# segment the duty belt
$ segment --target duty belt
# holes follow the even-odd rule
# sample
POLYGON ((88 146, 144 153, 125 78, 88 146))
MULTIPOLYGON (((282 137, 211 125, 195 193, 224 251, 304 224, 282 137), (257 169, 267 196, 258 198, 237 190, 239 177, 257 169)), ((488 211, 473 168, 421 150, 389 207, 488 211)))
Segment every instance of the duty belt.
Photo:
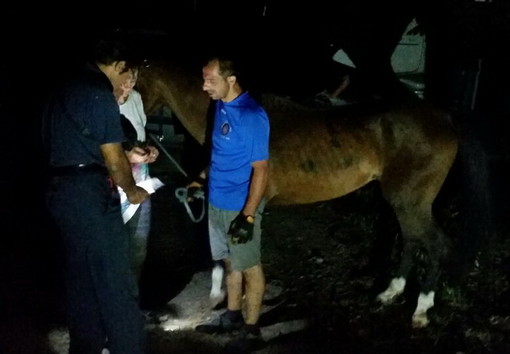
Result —
POLYGON ((108 175, 106 167, 102 165, 95 163, 89 164, 82 164, 63 166, 50 166, 49 169, 50 175, 55 176, 68 176, 88 174, 94 174, 92 173, 108 175))

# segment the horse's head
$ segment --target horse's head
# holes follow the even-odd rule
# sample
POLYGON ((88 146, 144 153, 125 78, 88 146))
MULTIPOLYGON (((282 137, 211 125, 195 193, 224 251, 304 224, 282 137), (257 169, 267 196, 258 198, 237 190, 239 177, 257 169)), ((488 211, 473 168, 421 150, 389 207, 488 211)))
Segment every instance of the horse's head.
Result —
POLYGON ((157 114, 162 107, 168 107, 197 141, 201 143, 205 142, 205 136, 207 116, 207 111, 210 101, 208 96, 202 89, 202 84, 200 76, 200 69, 195 73, 189 73, 178 67, 165 62, 153 62, 143 70, 138 81, 138 88, 142 96, 146 113, 149 115, 157 114))

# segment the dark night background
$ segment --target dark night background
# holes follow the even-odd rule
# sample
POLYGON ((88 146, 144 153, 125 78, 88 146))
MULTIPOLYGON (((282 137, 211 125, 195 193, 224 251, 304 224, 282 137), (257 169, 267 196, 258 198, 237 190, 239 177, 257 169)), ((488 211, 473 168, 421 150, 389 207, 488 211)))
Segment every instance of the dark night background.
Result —
POLYGON ((452 179, 464 211, 461 233, 464 237, 459 254, 457 279, 460 283, 479 250, 489 259, 493 231, 505 222, 509 211, 507 173, 510 155, 508 136, 510 125, 510 57, 507 46, 510 42, 510 2, 501 0, 485 1, 464 0, 420 1, 329 1, 321 0, 300 4, 288 0, 230 1, 195 0, 191 1, 172 1, 165 5, 121 4, 120 11, 84 4, 26 10, 20 8, 3 10, 0 28, 0 94, 1 170, 0 187, 2 192, 0 246, 0 321, 7 321, 24 298, 22 292, 27 290, 43 292, 45 288, 58 287, 60 262, 57 244, 42 206, 41 187, 43 182, 36 149, 36 114, 40 98, 74 64, 83 56, 94 35, 107 28, 123 28, 131 31, 149 57, 170 56, 199 69, 199 57, 216 46, 230 46, 243 52, 252 59, 261 90, 270 90, 300 99, 320 91, 339 75, 330 58, 340 47, 346 51, 357 67, 354 84, 362 94, 379 94, 386 100, 398 100, 403 93, 391 69, 390 57, 409 21, 416 16, 427 39, 426 82, 425 98, 445 108, 451 113, 461 139, 461 149, 452 173, 452 179), (20 290, 20 297, 12 294, 20 290))

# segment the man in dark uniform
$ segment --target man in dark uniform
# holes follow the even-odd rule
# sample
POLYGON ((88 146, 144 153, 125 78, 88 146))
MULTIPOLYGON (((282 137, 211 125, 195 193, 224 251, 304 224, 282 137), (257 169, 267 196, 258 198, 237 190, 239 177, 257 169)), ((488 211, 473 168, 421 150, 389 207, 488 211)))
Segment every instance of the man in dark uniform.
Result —
POLYGON ((138 289, 130 267, 128 249, 128 240, 121 216, 119 195, 115 186, 119 186, 125 191, 130 202, 134 204, 140 203, 149 195, 145 190, 135 185, 130 166, 121 145, 124 138, 121 126, 119 108, 113 93, 114 89, 136 76, 141 63, 133 54, 125 43, 116 39, 102 39, 95 44, 92 61, 79 70, 52 94, 45 107, 42 120, 42 137, 50 176, 47 194, 47 205, 61 235, 65 252, 67 313, 70 338, 70 353, 100 353, 107 344, 111 353, 139 354, 144 352, 145 340, 143 319, 138 304, 138 289))

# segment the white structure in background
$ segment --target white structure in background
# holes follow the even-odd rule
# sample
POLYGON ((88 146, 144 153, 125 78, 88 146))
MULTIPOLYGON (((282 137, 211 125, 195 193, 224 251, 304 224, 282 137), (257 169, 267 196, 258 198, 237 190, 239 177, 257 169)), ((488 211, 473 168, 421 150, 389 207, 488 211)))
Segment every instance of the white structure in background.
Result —
MULTIPOLYGON (((408 33, 418 25, 414 18, 408 25, 399 43, 392 54, 391 61, 393 69, 401 81, 403 83, 420 98, 423 98, 424 88, 425 56, 426 44, 425 35, 419 34, 410 34, 408 33)), ((340 49, 333 55, 333 60, 342 64, 355 68, 355 66, 344 51, 340 49)))

